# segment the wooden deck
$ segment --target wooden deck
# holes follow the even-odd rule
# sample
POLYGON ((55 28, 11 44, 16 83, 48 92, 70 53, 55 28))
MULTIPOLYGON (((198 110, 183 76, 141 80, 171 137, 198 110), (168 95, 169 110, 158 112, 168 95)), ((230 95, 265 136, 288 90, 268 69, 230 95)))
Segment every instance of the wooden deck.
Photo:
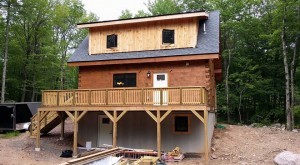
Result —
POLYGON ((55 113, 61 120, 61 139, 64 135, 64 120, 63 115, 67 115, 74 122, 74 134, 73 147, 74 155, 77 155, 78 127, 79 122, 88 111, 102 111, 113 123, 113 148, 117 147, 117 129, 118 121, 129 111, 145 111, 153 120, 157 125, 157 149, 158 155, 161 155, 161 123, 172 111, 191 111, 204 125, 204 129, 205 159, 208 160, 208 111, 214 109, 214 101, 209 99, 208 94, 209 96, 208 90, 204 87, 199 86, 197 87, 180 87, 158 88, 121 88, 99 89, 57 90, 50 90, 42 91, 42 104, 37 113, 32 120, 34 124, 34 128, 30 131, 35 133, 36 141, 36 151, 40 151, 40 139, 41 129, 51 123, 50 117, 55 113), (203 111, 203 113, 199 113, 199 111, 203 111))
POLYGON ((128 110, 141 110, 149 108, 167 108, 176 109, 181 108, 188 107, 192 106, 201 107, 201 109, 209 105, 208 97, 208 93, 205 87, 171 87, 169 88, 121 88, 99 89, 89 89, 67 90, 51 90, 43 91, 42 98, 42 104, 41 108, 45 110, 60 110, 58 109, 67 110, 70 108, 74 109, 81 109, 85 107, 84 109, 88 108, 88 110, 100 110, 96 108, 111 110, 116 108, 119 110, 125 109, 128 110))

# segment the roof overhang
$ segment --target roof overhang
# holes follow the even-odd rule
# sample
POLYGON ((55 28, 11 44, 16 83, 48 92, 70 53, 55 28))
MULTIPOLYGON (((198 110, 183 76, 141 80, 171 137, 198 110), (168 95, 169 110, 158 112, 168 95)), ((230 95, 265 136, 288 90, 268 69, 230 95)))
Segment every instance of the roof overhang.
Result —
POLYGON ((161 21, 178 19, 191 18, 196 17, 200 17, 200 19, 206 19, 210 16, 209 15, 207 12, 203 11, 199 12, 185 13, 178 14, 174 14, 157 16, 148 17, 138 18, 127 19, 119 20, 102 21, 98 22, 83 23, 77 24, 77 28, 81 29, 82 28, 86 28, 99 27, 117 25, 128 24, 141 23, 157 21, 161 21))
POLYGON ((180 56, 164 57, 154 58, 150 58, 132 59, 114 60, 96 61, 91 61, 83 62, 85 61, 79 62, 68 62, 68 66, 83 66, 106 65, 131 64, 142 63, 165 62, 184 61, 200 60, 209 59, 219 59, 221 55, 217 54, 205 54, 203 55, 192 55, 186 56, 188 55, 180 56))

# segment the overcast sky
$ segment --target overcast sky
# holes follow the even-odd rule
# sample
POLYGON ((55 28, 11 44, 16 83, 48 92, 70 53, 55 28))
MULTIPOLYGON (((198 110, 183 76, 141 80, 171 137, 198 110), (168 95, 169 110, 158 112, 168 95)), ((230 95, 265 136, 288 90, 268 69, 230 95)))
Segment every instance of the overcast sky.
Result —
POLYGON ((128 9, 133 13, 135 14, 138 10, 146 10, 146 6, 143 4, 149 1, 147 0, 82 0, 82 2, 85 6, 85 8, 88 12, 92 12, 96 14, 100 19, 101 21, 105 20, 109 20, 118 19, 121 14, 121 11, 127 9, 128 9))

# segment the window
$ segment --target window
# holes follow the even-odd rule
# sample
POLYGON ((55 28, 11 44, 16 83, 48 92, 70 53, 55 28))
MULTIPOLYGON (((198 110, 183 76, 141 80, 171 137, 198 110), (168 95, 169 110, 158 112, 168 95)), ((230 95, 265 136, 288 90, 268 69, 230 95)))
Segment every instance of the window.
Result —
POLYGON ((174 38, 174 30, 163 29, 162 34, 162 41, 163 45, 165 43, 171 44, 174 44, 175 39, 174 38))
POLYGON ((106 44, 107 48, 112 48, 117 47, 117 35, 115 34, 111 34, 113 35, 107 35, 107 46, 106 44))
POLYGON ((162 75, 157 75, 157 81, 164 81, 165 79, 165 75, 164 74, 162 75))
POLYGON ((110 124, 110 119, 108 118, 102 118, 102 124, 110 124))
POLYGON ((177 133, 190 133, 190 120, 188 115, 177 115, 175 116, 174 117, 174 132, 177 133))
POLYGON ((136 73, 128 73, 124 74, 114 74, 113 77, 113 87, 136 87, 136 73))

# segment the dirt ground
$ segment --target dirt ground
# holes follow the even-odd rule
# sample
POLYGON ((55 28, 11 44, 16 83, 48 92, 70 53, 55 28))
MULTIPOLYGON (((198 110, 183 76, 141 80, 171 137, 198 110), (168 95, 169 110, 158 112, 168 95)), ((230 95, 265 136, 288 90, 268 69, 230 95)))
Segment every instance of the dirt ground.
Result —
MULTIPOLYGON (((273 165, 273 158, 279 153, 285 150, 291 151, 296 153, 300 153, 300 133, 284 131, 279 128, 271 127, 254 128, 247 126, 226 125, 226 129, 215 129, 212 150, 210 154, 211 159, 209 160, 209 164, 216 165, 225 164, 223 165, 239 164, 244 165, 249 164, 268 164, 273 165)), ((7 139, 3 138, 0 138, 0 165, 34 165, 39 164, 48 165, 58 164, 68 160, 71 158, 60 158, 61 151, 63 150, 72 148, 72 126, 71 121, 66 120, 66 131, 65 140, 58 140, 60 135, 58 127, 51 131, 48 135, 41 138, 41 152, 34 152, 34 146, 35 140, 28 137, 28 133, 22 133, 17 137, 7 139)), ((203 158, 185 158, 181 163, 170 163, 167 165, 196 165, 203 164, 203 158)))

